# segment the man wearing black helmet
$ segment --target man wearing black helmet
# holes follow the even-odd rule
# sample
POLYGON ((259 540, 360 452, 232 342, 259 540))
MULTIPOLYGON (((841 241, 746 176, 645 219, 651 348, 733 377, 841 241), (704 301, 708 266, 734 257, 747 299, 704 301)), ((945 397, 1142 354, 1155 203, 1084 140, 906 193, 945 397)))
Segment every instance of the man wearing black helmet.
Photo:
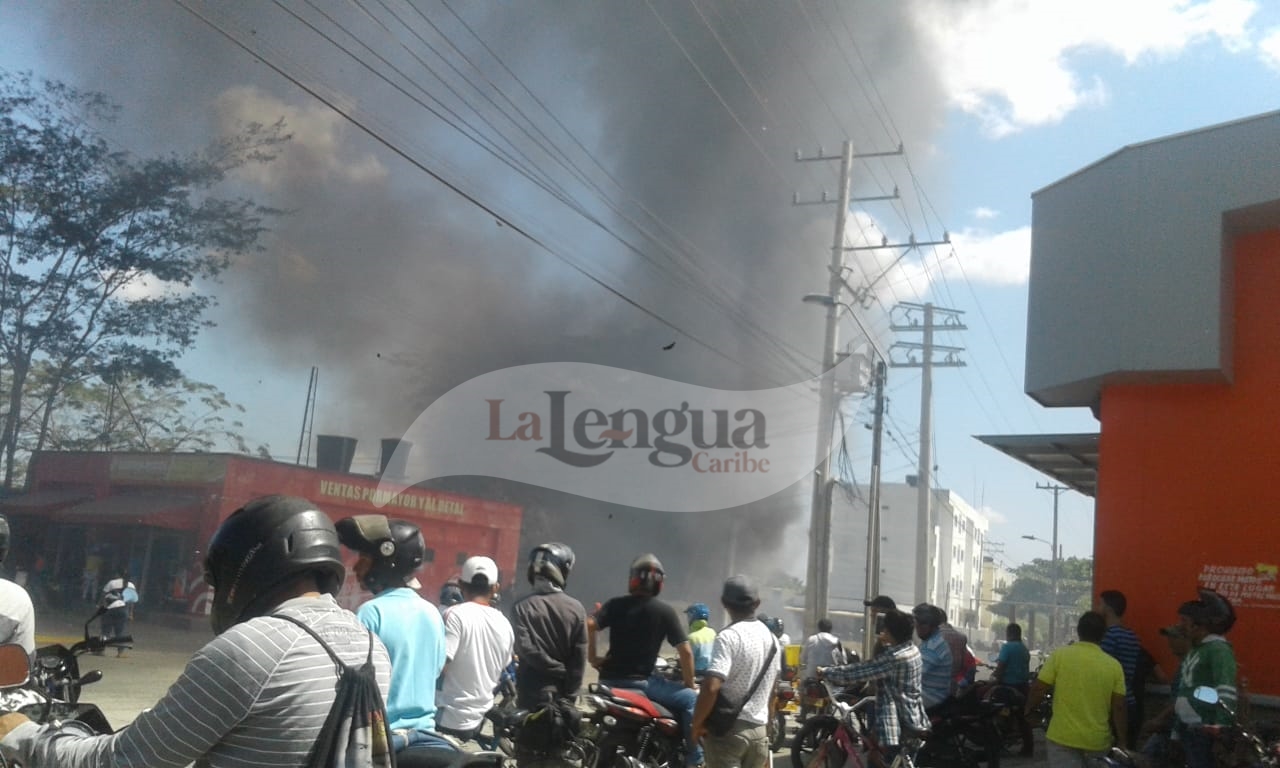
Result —
POLYGON ((702 763, 702 748, 689 738, 697 695, 694 680, 694 661, 685 626, 673 608, 658 598, 666 574, 656 555, 644 554, 633 560, 629 572, 629 594, 606 601, 588 624, 588 658, 600 671, 600 681, 608 685, 641 690, 651 699, 673 711, 680 719, 689 745, 688 764, 697 765, 702 763), (664 639, 677 650, 684 685, 652 673, 664 639), (605 658, 599 659, 596 650, 596 637, 599 629, 610 629, 610 648, 605 658))
POLYGON ((1180 666, 1181 677, 1174 706, 1177 719, 1175 731, 1182 742, 1189 768, 1211 768, 1215 765, 1211 738, 1201 726, 1230 724, 1230 712, 1237 708, 1237 663, 1231 646, 1224 636, 1235 623, 1235 614, 1230 602, 1213 590, 1200 589, 1198 600, 1183 604, 1178 610, 1179 624, 1191 642, 1191 649, 1180 666), (1192 693, 1198 686, 1209 686, 1216 690, 1220 701, 1227 709, 1197 701, 1192 693))
MULTIPOLYGON (((346 577, 338 537, 330 518, 305 499, 270 495, 250 502, 227 517, 211 539, 205 563, 206 580, 214 590, 210 609, 215 638, 198 651, 158 704, 140 713, 131 726, 109 735, 87 736, 61 731, 54 725, 38 726, 15 712, 0 717, 0 750, 28 768, 103 768, 122 765, 174 768, 192 763, 217 768, 269 765, 287 768, 306 766, 336 696, 338 672, 327 650, 297 620, 319 636, 345 664, 358 669, 372 658, 381 695, 385 700, 389 687, 391 665, 383 643, 333 599, 346 577)), ((388 765, 390 757, 376 739, 371 749, 375 764, 388 765)))
MULTIPOLYGON (((15 582, 5 579, 0 579, 0 643, 13 643, 21 645, 29 655, 34 655, 34 609, 32 601, 26 590, 15 582)), ((0 515, 0 564, 4 561, 9 547, 10 531, 7 519, 0 515)))
POLYGON ((552 542, 536 546, 530 553, 527 579, 535 591, 517 601, 513 607, 516 656, 520 659, 516 682, 517 704, 520 708, 533 708, 540 704, 548 692, 557 698, 574 697, 581 685, 586 665, 586 613, 581 603, 564 592, 576 556, 567 544, 552 542))
POLYGON ((386 702, 393 747, 397 752, 413 744, 449 744, 436 734, 436 683, 445 664, 445 626, 438 610, 416 591, 422 587, 415 575, 424 562, 426 544, 418 527, 402 520, 388 520, 384 515, 370 514, 344 518, 335 525, 341 543, 360 555, 353 569, 358 582, 375 596, 358 607, 357 618, 382 640, 390 656, 393 673, 389 697, 386 702))

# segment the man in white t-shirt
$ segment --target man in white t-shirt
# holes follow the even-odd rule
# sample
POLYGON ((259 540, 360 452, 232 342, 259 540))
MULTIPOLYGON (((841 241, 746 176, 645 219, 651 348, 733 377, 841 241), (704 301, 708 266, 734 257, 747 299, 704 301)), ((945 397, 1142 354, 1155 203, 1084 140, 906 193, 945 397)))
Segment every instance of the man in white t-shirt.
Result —
MULTIPOLYGON (((34 627, 35 621, 33 603, 26 590, 14 582, 6 579, 0 579, 0 643, 15 643, 21 645, 29 655, 34 655, 34 627)), ((7 519, 0 515, 0 564, 4 559, 9 548, 10 531, 7 519)))
POLYGON ((770 760, 767 726, 773 712, 776 683, 782 671, 783 655, 774 635, 766 625, 754 617, 760 602, 757 588, 747 576, 737 575, 725 581, 722 593, 722 604, 733 622, 717 634, 711 663, 706 672, 694 711, 692 737, 704 746, 706 768, 768 768, 770 760), (707 720, 721 692, 731 702, 742 703, 736 722, 725 734, 712 734, 707 731, 707 720))
POLYGON ((474 738, 483 722, 483 716, 494 704, 494 692, 501 675, 513 657, 514 633, 508 620, 490 604, 500 585, 497 565, 490 557, 475 556, 466 560, 462 567, 461 586, 466 601, 449 608, 444 615, 447 661, 443 674, 443 684, 438 699, 437 730, 465 741, 474 738))

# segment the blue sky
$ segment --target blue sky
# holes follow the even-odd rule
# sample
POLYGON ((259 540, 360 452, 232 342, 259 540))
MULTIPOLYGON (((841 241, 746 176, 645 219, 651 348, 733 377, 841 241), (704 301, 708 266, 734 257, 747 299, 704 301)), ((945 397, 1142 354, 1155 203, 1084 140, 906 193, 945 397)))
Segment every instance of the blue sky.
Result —
MULTIPOLYGON (((935 460, 940 482, 992 516, 991 539, 1004 543, 1005 560, 1015 563, 1047 555, 1047 546, 1019 538, 1026 533, 1049 539, 1052 495, 1034 488, 1044 477, 972 439, 974 434, 1096 431, 1097 423, 1087 411, 1042 409, 1022 393, 1031 193, 1123 146, 1275 109, 1280 83, 1280 9, 1248 0, 1015 1, 961 2, 918 0, 906 4, 920 50, 903 52, 930 67, 938 88, 918 95, 929 111, 916 114, 906 106, 917 100, 889 89, 911 89, 910 82, 872 83, 885 89, 892 122, 905 128, 924 118, 937 127, 910 131, 918 139, 905 148, 917 178, 886 161, 875 167, 902 185, 904 197, 928 200, 928 230, 914 233, 922 239, 949 230, 955 245, 906 259, 885 276, 868 319, 875 329, 888 326, 881 308, 897 301, 930 301, 964 311, 968 331, 937 342, 963 345, 967 368, 937 370, 934 379, 935 460)), ((234 304, 190 357, 192 376, 215 384, 246 407, 250 443, 267 442, 280 458, 294 455, 309 365, 304 354, 259 343, 254 329, 238 322, 234 304)), ((53 77, 72 77, 91 68, 44 44, 62 31, 56 13, 36 25, 37 3, 0 4, 1 65, 53 77)), ((885 441, 884 480, 896 481, 913 472, 919 409, 919 373, 902 368, 890 371, 890 437, 885 441)), ((1066 556, 1086 556, 1092 549, 1092 501, 1071 492, 1063 496, 1060 530, 1066 556)), ((307 128, 299 141, 311 149, 341 144, 335 116, 292 92, 290 117, 307 128)), ((322 366, 319 406, 323 414, 358 408, 350 388, 335 387, 335 370, 322 366)), ((350 181, 377 174, 393 159, 352 151, 336 160, 350 181)), ((867 205, 862 220, 897 240, 911 234, 867 205)), ((126 86, 105 66, 99 80, 84 85, 109 91, 126 86)), ((121 42, 114 56, 145 59, 151 50, 121 42)), ((174 14, 191 22, 168 3, 151 3, 144 12, 174 14)), ((865 440, 852 449, 857 463, 866 460, 865 440)), ((317 423, 317 431, 347 429, 345 424, 317 423)), ((238 85, 239 70, 229 74, 223 88, 238 85)), ((76 7, 67 5, 60 18, 76 17, 76 7)), ((870 274, 878 272, 874 261, 859 265, 870 274)), ((815 247, 812 261, 821 263, 826 255, 815 247)), ((586 125, 583 134, 595 136, 600 126, 586 125)), ((395 390, 378 390, 374 397, 392 397, 395 390)), ((275 84, 271 99, 289 91, 275 84)), ((188 34, 210 35, 197 25, 188 34)))

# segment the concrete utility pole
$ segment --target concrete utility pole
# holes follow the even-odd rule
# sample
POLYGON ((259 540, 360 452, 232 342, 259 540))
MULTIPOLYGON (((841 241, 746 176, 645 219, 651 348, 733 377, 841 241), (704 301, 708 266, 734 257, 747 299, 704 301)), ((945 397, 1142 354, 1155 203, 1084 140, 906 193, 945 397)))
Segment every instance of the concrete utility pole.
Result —
POLYGON ((890 349, 908 350, 908 361, 891 361, 894 367, 913 367, 922 369, 920 431, 918 454, 919 460, 917 480, 918 498, 915 587, 915 603, 934 602, 934 566, 931 556, 932 513, 931 506, 932 488, 931 477, 932 463, 931 454, 932 368, 937 367, 960 367, 966 364, 957 357, 964 348, 935 345, 933 339, 934 330, 966 330, 959 318, 962 312, 958 310, 937 308, 931 303, 923 304, 900 303, 894 309, 906 314, 907 324, 892 323, 891 330, 903 332, 923 332, 922 343, 897 342, 890 349), (943 360, 933 360, 934 351, 944 352, 943 360), (942 315, 942 325, 935 325, 935 315, 942 315))
POLYGON ((1054 497, 1053 510, 1051 582, 1051 587, 1053 604, 1050 616, 1050 624, 1049 635, 1051 644, 1057 643, 1058 637, 1056 633, 1057 629, 1059 609, 1059 589, 1061 550, 1058 542, 1059 496, 1071 488, 1054 484, 1037 484, 1037 489, 1051 491, 1054 497))
MULTIPOLYGON (((884 360, 878 360, 875 365, 873 386, 875 394, 873 425, 872 461, 868 497, 868 538, 866 559, 865 600, 869 601, 879 594, 880 550, 880 484, 885 382, 887 372, 884 360)), ((874 647, 874 627, 864 620, 863 659, 872 659, 874 647)))
MULTIPOLYGON (((828 614, 830 567, 831 499, 834 483, 830 472, 834 417, 838 399, 833 376, 824 376, 820 392, 817 455, 818 466, 815 470, 811 510, 809 549, 806 574, 804 619, 806 632, 816 631, 816 622, 828 614)), ((891 152, 854 153, 852 143, 847 140, 842 144, 839 192, 835 201, 830 200, 824 191, 821 200, 801 202, 796 195, 793 199, 794 205, 837 204, 837 216, 829 267, 828 294, 806 296, 805 301, 818 300, 827 310, 822 363, 824 374, 837 364, 839 318, 841 309, 849 307, 841 301, 841 291, 844 286, 844 252, 864 249, 844 246, 848 211, 851 202, 898 199, 898 192, 888 195, 850 199, 852 163, 855 158, 883 157, 903 154, 902 146, 891 152)), ((823 154, 821 149, 816 157, 803 157, 798 151, 795 159, 799 162, 824 162, 837 159, 823 154)))
MULTIPOLYGON (((814 630, 818 619, 826 616, 828 608, 830 565, 831 501, 832 484, 830 462, 835 400, 835 376, 825 375, 821 381, 818 439, 816 451, 818 464, 814 474, 810 525, 809 556, 807 565, 804 620, 806 633, 814 630)), ((852 143, 846 140, 842 147, 836 222, 829 266, 829 295, 832 300, 827 306, 823 348, 822 369, 824 374, 836 366, 845 232, 849 208, 853 153, 852 143)))

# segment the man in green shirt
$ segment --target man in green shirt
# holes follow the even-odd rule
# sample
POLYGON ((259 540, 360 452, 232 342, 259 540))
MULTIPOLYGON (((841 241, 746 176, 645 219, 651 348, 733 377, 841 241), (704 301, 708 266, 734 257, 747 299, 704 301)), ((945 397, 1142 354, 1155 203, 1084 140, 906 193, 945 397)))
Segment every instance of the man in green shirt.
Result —
POLYGON ((1234 712, 1237 705, 1236 662, 1231 646, 1223 636, 1234 622, 1234 614, 1226 600, 1209 590, 1201 590, 1201 600, 1184 604, 1179 610, 1179 622, 1193 645, 1180 666, 1181 673, 1174 706, 1178 721, 1176 730, 1183 744, 1189 768, 1214 768, 1211 737, 1199 726, 1230 724, 1231 717, 1223 707, 1195 701, 1193 693, 1197 686, 1208 686, 1216 689, 1221 703, 1234 712))
POLYGON ((1104 652, 1099 645, 1106 631, 1106 621, 1101 614, 1091 611, 1082 615, 1077 626, 1079 642, 1054 650, 1032 684, 1024 715, 1032 713, 1052 685, 1054 691, 1053 714, 1046 736, 1049 768, 1073 768, 1089 765, 1091 759, 1102 756, 1113 744, 1112 723, 1116 733, 1125 733, 1127 728, 1124 673, 1118 661, 1104 652))

